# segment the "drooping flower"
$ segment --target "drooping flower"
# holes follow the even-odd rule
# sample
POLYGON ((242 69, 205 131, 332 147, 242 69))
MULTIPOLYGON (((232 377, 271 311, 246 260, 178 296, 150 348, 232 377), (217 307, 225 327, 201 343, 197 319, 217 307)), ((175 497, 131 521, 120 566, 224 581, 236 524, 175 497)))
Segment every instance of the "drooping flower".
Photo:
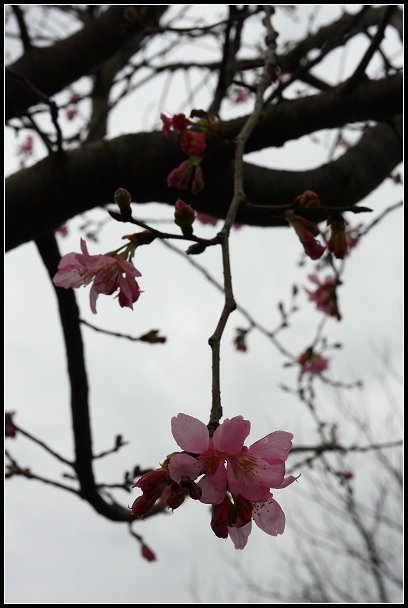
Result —
POLYGON ((110 295, 119 290, 118 301, 121 307, 128 307, 133 309, 133 303, 138 300, 141 292, 135 277, 142 276, 132 263, 124 259, 123 254, 113 255, 90 255, 85 241, 81 238, 81 254, 73 252, 67 254, 61 258, 58 269, 53 281, 57 287, 68 288, 76 288, 93 282, 90 294, 90 304, 92 312, 96 314, 96 301, 100 294, 110 295))
POLYGON ((237 332, 233 342, 236 350, 242 352, 246 352, 248 349, 246 341, 246 336, 248 332, 248 330, 237 328, 236 331, 237 332))
POLYGON ((326 370, 328 367, 329 359, 321 355, 314 353, 313 348, 310 347, 305 351, 298 357, 297 361, 301 367, 301 373, 308 373, 314 375, 320 374, 321 372, 326 370))
POLYGON ((209 224, 214 226, 218 223, 218 219, 211 215, 205 213, 197 212, 196 215, 196 219, 201 223, 205 225, 209 224))
POLYGON ((343 259, 349 251, 346 230, 346 223, 341 213, 333 212, 327 219, 327 223, 331 230, 330 237, 328 241, 328 249, 338 259, 343 259))
POLYGON ((334 316, 337 320, 341 320, 341 316, 338 308, 336 290, 337 283, 335 278, 328 276, 322 283, 317 275, 309 275, 309 280, 313 282, 317 287, 314 291, 305 290, 309 296, 309 300, 315 302, 318 310, 330 316, 334 316))
POLYGON ((170 172, 167 177, 167 187, 173 187, 178 188, 182 190, 187 190, 194 172, 194 168, 189 161, 183 161, 181 164, 170 172))
POLYGON ((282 534, 285 526, 285 515, 270 493, 270 488, 284 488, 297 480, 291 475, 285 478, 285 462, 292 446, 290 433, 279 431, 271 433, 248 448, 243 444, 250 431, 250 422, 241 416, 225 420, 215 431, 212 437, 204 423, 191 416, 181 413, 172 418, 172 431, 174 439, 183 451, 170 454, 158 470, 146 472, 134 485, 144 492, 134 502, 131 508, 136 517, 144 517, 158 501, 164 507, 175 509, 181 506, 188 495, 193 499, 212 506, 211 528, 219 538, 231 537, 236 548, 241 549, 246 545, 251 529, 252 518, 264 532, 273 535, 282 534))
POLYGON ((156 561, 157 558, 155 553, 144 543, 142 543, 141 546, 141 553, 143 558, 150 562, 152 561, 156 561))
POLYGON ((292 211, 285 211, 285 219, 292 225, 304 248, 305 254, 313 260, 317 260, 323 255, 325 248, 319 241, 314 238, 315 236, 319 235, 319 230, 316 224, 296 214, 292 211))

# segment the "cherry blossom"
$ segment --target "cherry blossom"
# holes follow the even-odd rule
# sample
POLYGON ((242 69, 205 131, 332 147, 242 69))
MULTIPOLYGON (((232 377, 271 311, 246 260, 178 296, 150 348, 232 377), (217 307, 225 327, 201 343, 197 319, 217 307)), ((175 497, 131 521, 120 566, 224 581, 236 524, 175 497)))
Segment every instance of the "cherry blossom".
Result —
MULTIPOLYGON (((114 253, 105 255, 90 255, 85 241, 81 238, 81 254, 73 252, 66 254, 60 261, 57 272, 53 280, 54 284, 58 287, 67 288, 76 288, 93 282, 90 294, 90 304, 92 312, 96 315, 96 301, 100 294, 111 295, 119 290, 118 301, 120 306, 133 309, 133 303, 137 301, 141 292, 138 284, 134 278, 142 275, 131 262, 125 259, 126 253, 118 254, 114 253)), ((124 247, 131 253, 134 249, 134 245, 130 244, 124 247)))
POLYGON ((335 278, 329 276, 325 278, 323 282, 321 282, 317 275, 309 275, 309 280, 313 282, 317 287, 314 291, 305 290, 309 296, 309 300, 315 302, 318 310, 330 316, 335 316, 337 320, 341 320, 341 316, 338 307, 337 302, 336 289, 337 283, 335 278))
POLYGON ((321 243, 314 238, 315 236, 319 235, 319 230, 316 224, 300 216, 294 214, 293 211, 286 211, 285 217, 294 229, 304 248, 305 254, 313 260, 317 260, 323 255, 325 248, 321 243))
POLYGON ((301 367, 301 372, 310 374, 315 375, 319 374, 327 369, 329 361, 328 358, 322 356, 318 354, 314 353, 313 348, 309 348, 298 357, 297 361, 301 367))

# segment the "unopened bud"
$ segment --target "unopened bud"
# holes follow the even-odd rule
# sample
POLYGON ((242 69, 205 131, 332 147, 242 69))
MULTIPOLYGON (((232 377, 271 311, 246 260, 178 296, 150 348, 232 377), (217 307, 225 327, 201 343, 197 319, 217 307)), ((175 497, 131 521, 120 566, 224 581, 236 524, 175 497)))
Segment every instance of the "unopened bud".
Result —
POLYGON ((137 244, 137 246, 150 244, 154 240, 156 239, 156 235, 148 230, 146 230, 141 232, 123 236, 122 239, 127 239, 132 242, 137 244))
POLYGON ((319 197, 316 193, 312 191, 307 190, 296 197, 295 197, 294 201, 295 205, 296 205, 308 208, 315 207, 320 205, 320 201, 319 197))
POLYGON ((114 194, 114 201, 118 206, 120 210, 122 216, 129 217, 131 216, 131 202, 132 198, 130 192, 123 188, 118 188, 114 194))
POLYGON ((192 245, 186 250, 186 253, 189 255, 197 255, 202 253, 205 251, 206 247, 204 244, 200 243, 196 243, 192 245))

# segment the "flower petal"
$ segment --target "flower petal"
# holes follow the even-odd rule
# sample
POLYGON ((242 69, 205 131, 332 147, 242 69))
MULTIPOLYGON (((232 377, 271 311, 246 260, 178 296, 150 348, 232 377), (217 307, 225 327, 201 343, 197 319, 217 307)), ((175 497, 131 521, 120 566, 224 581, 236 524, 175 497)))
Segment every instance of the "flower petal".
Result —
POLYGON ((295 477, 291 475, 285 478, 284 478, 283 482, 278 486, 272 486, 276 489, 282 489, 293 483, 295 481, 301 476, 299 475, 295 477))
POLYGON ((233 455, 238 454, 242 449, 245 440, 250 432, 251 424, 248 420, 244 420, 242 416, 237 416, 231 419, 225 419, 223 423, 217 428, 213 436, 213 442, 214 446, 218 451, 233 455))
POLYGON ((196 454, 204 453, 207 450, 209 442, 209 433, 207 428, 204 423, 193 417, 179 412, 177 416, 172 418, 171 425, 173 437, 181 449, 196 454))
POLYGON ((285 515, 279 504, 271 497, 270 497, 268 501, 260 503, 258 502, 253 504, 252 515, 255 522, 260 529, 270 535, 276 536, 283 533, 285 528, 285 515))
POLYGON ((248 538, 251 532, 252 526, 252 522, 248 522, 245 526, 239 528, 233 527, 228 527, 228 531, 232 541, 233 541, 235 549, 240 550, 244 549, 247 543, 248 538))
POLYGON ((195 480, 198 476, 200 472, 200 465, 197 459, 187 454, 173 454, 170 459, 168 468, 171 479, 179 484, 183 477, 187 477, 190 479, 195 480))
MULTIPOLYGON (((231 462, 228 462, 227 469, 227 477, 229 489, 233 495, 240 495, 250 501, 262 501, 267 499, 270 494, 269 490, 270 486, 270 479, 268 475, 265 480, 265 478, 261 476, 257 470, 243 472, 238 468, 234 466, 231 462)), ((282 482, 283 476, 283 470, 279 478, 279 484, 282 482)), ((279 465, 283 468, 283 464, 279 465)), ((271 465, 267 465, 267 467, 271 467, 271 465)))
POLYGON ((269 463, 276 463, 277 459, 280 459, 285 462, 292 447, 292 441, 293 435, 290 433, 282 431, 276 431, 269 434, 251 445, 248 451, 250 454, 269 463))
POLYGON ((224 462, 221 460, 216 471, 213 475, 205 474, 198 484, 202 491, 202 495, 200 499, 201 503, 217 505, 222 503, 226 494, 227 477, 224 462))

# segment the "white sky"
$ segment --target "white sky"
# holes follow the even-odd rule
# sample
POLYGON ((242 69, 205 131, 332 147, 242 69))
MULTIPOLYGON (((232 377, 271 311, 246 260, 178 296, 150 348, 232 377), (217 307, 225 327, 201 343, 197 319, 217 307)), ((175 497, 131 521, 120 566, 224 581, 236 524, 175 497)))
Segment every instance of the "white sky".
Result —
MULTIPOLYGON (((6 484, 6 603, 187 603, 193 601, 246 601, 249 596, 240 586, 230 562, 236 559, 259 581, 268 580, 272 571, 288 582, 291 578, 282 565, 281 551, 295 552, 296 536, 290 517, 301 517, 301 494, 310 491, 305 475, 301 482, 274 494, 288 516, 285 534, 275 539, 255 530, 242 554, 212 534, 207 506, 189 501, 172 515, 157 516, 135 527, 158 556, 158 562, 148 563, 140 558, 138 545, 123 526, 106 521, 72 495, 15 477, 6 484)), ((89 289, 76 290, 83 318, 104 328, 138 335, 156 327, 169 339, 165 345, 134 344, 95 333, 83 327, 90 386, 90 403, 96 452, 112 447, 114 435, 121 432, 131 445, 95 465, 99 481, 120 481, 124 471, 138 464, 144 467, 155 466, 176 447, 170 432, 170 418, 182 411, 207 422, 210 408, 210 351, 207 341, 214 329, 222 307, 222 296, 186 262, 156 242, 136 253, 135 265, 143 274, 139 284, 144 291, 134 310, 121 309, 112 298, 100 296, 96 317, 89 311, 89 289)), ((8 253, 5 266, 6 350, 6 410, 17 410, 16 422, 70 458, 72 453, 68 389, 61 331, 53 291, 33 243, 8 253)), ((380 425, 387 404, 382 389, 382 371, 378 353, 388 348, 394 368, 401 370, 402 302, 402 215, 399 210, 388 217, 353 251, 339 296, 344 321, 329 320, 327 334, 331 342, 341 341, 346 348, 331 354, 330 377, 347 380, 362 378, 380 425)), ((222 397, 226 418, 241 414, 252 421, 252 442, 277 428, 295 433, 294 445, 318 441, 305 407, 278 388, 278 383, 294 384, 295 370, 282 368, 282 360, 269 341, 254 331, 249 337, 249 353, 237 353, 232 346, 235 327, 245 327, 245 321, 237 311, 230 319, 222 343, 222 397)), ((245 227, 231 235, 233 283, 237 301, 249 309, 255 318, 270 328, 278 324, 277 301, 288 300, 291 284, 306 285, 313 263, 299 269, 300 245, 290 231, 245 227)), ((304 138, 280 149, 266 150, 250 159, 265 165, 303 170, 325 163, 334 134, 318 133, 319 144, 304 138)), ((161 81, 125 100, 111 118, 109 137, 153 127, 160 109, 150 103, 160 97, 161 81)), ((309 345, 320 317, 300 289, 301 311, 283 341, 297 353, 309 345)), ((6 445, 21 465, 57 479, 63 470, 22 436, 6 445)), ((282 40, 301 37, 310 7, 300 7, 298 23, 279 12, 274 20, 282 40)), ((400 190, 388 181, 362 202, 379 212, 401 198, 400 190)), ((90 253, 110 251, 130 229, 113 222, 103 229, 99 244, 89 243, 90 253)), ((62 252, 78 251, 80 218, 69 222, 69 237, 59 240, 62 252)), ((169 113, 179 110, 183 81, 176 76, 163 109, 169 113)), ((213 248, 195 259, 221 278, 220 251, 213 248)), ((172 218, 172 208, 153 204, 134 210, 139 217, 172 218)), ((15 150, 19 141, 7 130, 6 174, 16 169, 15 150)), ((338 5, 325 5, 319 13, 318 23, 327 23, 339 14, 338 5)), ((345 57, 345 75, 359 59, 366 46, 358 45, 345 57)), ((250 112, 250 103, 235 108, 227 101, 223 107, 225 117, 250 112)), ((323 392, 322 405, 332 421, 339 416, 323 392)), ((207 89, 194 100, 193 108, 205 107, 209 100, 207 89)), ((216 57, 195 45, 188 49, 188 56, 216 57)), ((324 65, 328 75, 338 68, 338 55, 324 65)), ((254 43, 262 39, 261 30, 254 27, 247 36, 254 43)), ((123 504, 131 504, 138 492, 119 495, 123 504)), ((202 236, 214 235, 214 229, 200 226, 195 231, 202 236)), ((386 428, 378 431, 378 439, 390 439, 386 428)), ((205 13, 222 11, 215 4, 205 13)), ((396 38, 391 34, 388 44, 396 46, 396 38)), ((93 217, 104 218, 102 210, 93 217)), ((308 506, 308 517, 315 515, 308 506)))

